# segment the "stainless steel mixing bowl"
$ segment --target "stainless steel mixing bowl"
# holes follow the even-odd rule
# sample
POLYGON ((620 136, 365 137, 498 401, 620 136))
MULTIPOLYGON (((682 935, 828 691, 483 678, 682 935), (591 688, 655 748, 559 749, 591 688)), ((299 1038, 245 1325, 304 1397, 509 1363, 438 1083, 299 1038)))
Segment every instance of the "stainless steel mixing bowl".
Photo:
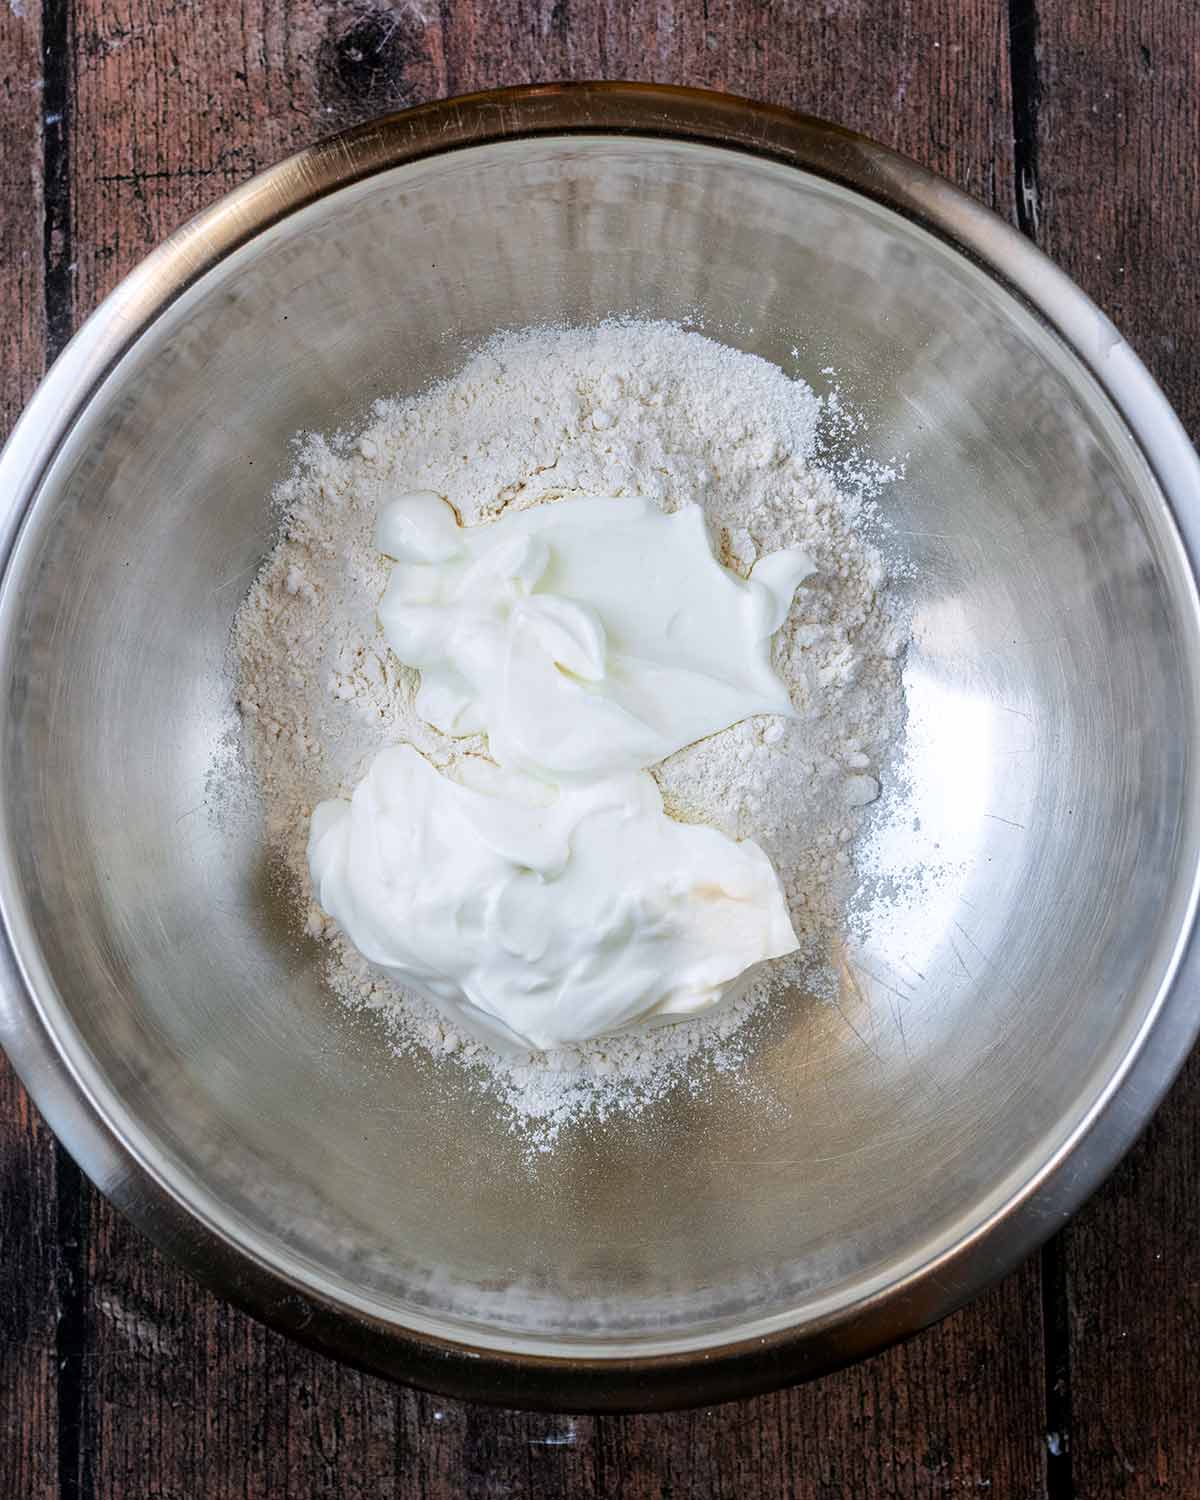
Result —
POLYGON ((947 1312, 1053 1232, 1125 1150, 1160 1098, 1197 1030, 1190 946, 1197 876, 1197 460, 1165 401, 1115 329, 1075 287, 998 218, 906 160, 827 125, 729 98, 647 86, 519 89, 416 109, 336 138, 247 183, 171 238, 97 312, 45 380, 0 466, 6 565, 0 602, 0 898, 7 935, 0 1036, 51 1125, 101 1188, 198 1277, 284 1329, 374 1369, 443 1390, 509 1402, 587 1408, 680 1404, 747 1392, 844 1363, 947 1312), (707 331, 814 378, 833 365, 879 456, 907 455, 887 504, 910 569, 914 638, 905 673, 912 712, 909 858, 927 874, 842 953, 840 1002, 791 997, 747 1069, 760 1098, 735 1079, 566 1139, 532 1166, 491 1106, 451 1071, 391 1057, 375 1027, 334 1003, 279 903, 254 820, 223 807, 213 751, 232 722, 229 623, 273 536, 269 486, 288 469, 291 435, 354 420, 378 394, 417 389, 496 328, 620 313, 702 320, 707 331))

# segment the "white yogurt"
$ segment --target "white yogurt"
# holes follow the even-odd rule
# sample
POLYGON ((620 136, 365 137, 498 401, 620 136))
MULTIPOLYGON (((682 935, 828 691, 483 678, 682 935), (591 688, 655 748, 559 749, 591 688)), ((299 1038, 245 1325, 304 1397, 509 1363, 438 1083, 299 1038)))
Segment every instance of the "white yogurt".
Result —
POLYGON ((787 689, 770 664, 770 639, 787 613, 796 587, 815 567, 800 549, 784 549, 758 561, 748 582, 721 566, 713 556, 701 508, 692 505, 667 515, 645 498, 576 497, 503 516, 492 524, 462 529, 451 507, 433 493, 404 494, 384 509, 377 525, 377 546, 396 562, 378 612, 384 635, 400 660, 422 671, 416 709, 424 718, 451 736, 485 731, 496 762, 555 783, 589 781, 651 766, 684 746, 757 713, 792 713, 787 689))
POLYGON ((782 891, 766 854, 753 842, 735 842, 713 829, 677 823, 664 814, 658 789, 648 773, 635 772, 557 788, 476 759, 460 762, 459 781, 442 775, 410 746, 381 751, 350 800, 323 801, 313 813, 308 857, 318 900, 364 956, 402 984, 418 989, 439 1004, 454 1024, 505 1050, 550 1049, 642 1024, 686 1018, 736 994, 757 965, 797 947, 782 891))

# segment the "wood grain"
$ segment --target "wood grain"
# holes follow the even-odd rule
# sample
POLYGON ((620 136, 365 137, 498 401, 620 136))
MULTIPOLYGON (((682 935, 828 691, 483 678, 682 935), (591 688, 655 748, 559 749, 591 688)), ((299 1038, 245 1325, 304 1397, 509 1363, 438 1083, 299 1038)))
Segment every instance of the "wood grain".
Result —
POLYGON ((190 1495, 196 1475, 203 1474, 205 1500, 239 1496, 419 1497, 424 1500, 625 1496, 632 1500, 667 1500, 673 1496, 828 1500, 832 1497, 924 1497, 965 1491, 1028 1498, 1043 1494, 1039 1325, 1036 1263, 952 1319, 901 1348, 824 1381, 741 1404, 657 1417, 587 1418, 492 1410, 393 1387, 315 1357, 197 1291, 119 1221, 98 1231, 104 1247, 94 1264, 88 1440, 94 1454, 93 1495, 128 1497, 190 1495))
POLYGON ((1196 1385, 1196 1352, 1200 1344, 1200 1262, 1196 1186, 1200 1165, 1200 1057, 1193 1056, 1148 1132, 1112 1180, 1063 1235, 1070 1340, 1071 1456, 1076 1495, 1139 1497, 1200 1495, 1200 1397, 1196 1385))
POLYGON ((42 372, 44 363, 43 222, 42 186, 43 172, 41 30, 39 5, 33 2, 24 7, 0 6, 0 309, 0 432, 7 434, 42 372))
POLYGON ((755 0, 708 0, 703 4, 631 4, 624 0, 520 0, 504 7, 461 3, 442 8, 446 23, 428 28, 428 52, 439 64, 438 84, 446 93, 547 78, 642 78, 712 87, 753 96, 836 120, 911 154, 1007 212, 1013 196, 1006 6, 991 0, 924 0, 919 5, 892 0, 865 6, 850 0, 779 4, 755 0))
POLYGON ((1134 5, 1112 0, 1082 8, 1059 0, 1043 8, 1038 24, 1040 243, 1102 306, 1150 366, 1194 438, 1200 437, 1200 407, 1195 338, 1200 326, 1200 283, 1195 228, 1200 219, 1200 181, 1194 157, 1200 133, 1200 33, 1192 0, 1162 0, 1134 5))
POLYGON ((190 213, 257 169, 303 143, 374 113, 449 93, 546 78, 645 77, 731 89, 835 118, 911 153, 1007 213, 1013 202, 1005 6, 998 0, 890 0, 870 7, 830 0, 819 8, 726 0, 631 5, 627 0, 524 0, 501 6, 457 0, 437 6, 376 0, 259 0, 254 4, 189 0, 79 0, 73 11, 72 217, 79 315, 87 311, 147 249, 190 213))
MULTIPOLYGON (((0 1343, 0 1485, 4 1492, 44 1500, 57 1495, 57 1424, 56 1327, 58 1304, 55 1204, 55 1144, 0 1054, 0 1343)), ((25 7, 0 6, 0 436, 7 433, 40 375, 45 361, 45 317, 43 275, 43 153, 39 6, 33 0, 25 7)))
POLYGON ((19 1085, 7 1061, 0 1054, 0 1307, 0 1481, 5 1493, 45 1500, 58 1496, 56 1343, 57 1299, 54 1199, 54 1146, 49 1133, 19 1085))
MULTIPOLYGON (((1038 38, 1037 159, 1040 242, 1106 310, 1157 376, 1195 440, 1200 437, 1200 394, 1196 352, 1200 344, 1200 256, 1195 245, 1200 199, 1194 152, 1200 135, 1200 34, 1193 0, 1168 0, 1133 6, 1114 0, 1082 7, 1060 0, 1040 8, 1038 38)), ((1200 1341, 1200 1227, 1195 1186, 1200 1172, 1200 1059, 1193 1057, 1149 1132, 1111 1182, 1062 1237, 1063 1279, 1067 1308, 1071 1479, 1077 1496, 1200 1495, 1200 1395, 1195 1378, 1196 1349, 1200 1341)))

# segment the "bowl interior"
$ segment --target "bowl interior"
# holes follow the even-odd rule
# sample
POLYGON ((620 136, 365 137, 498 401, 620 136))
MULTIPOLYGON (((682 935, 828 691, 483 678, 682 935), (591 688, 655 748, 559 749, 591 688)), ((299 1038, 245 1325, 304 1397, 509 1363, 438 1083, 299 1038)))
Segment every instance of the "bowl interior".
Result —
POLYGON ((475 146, 386 171, 287 217, 216 266, 159 318, 106 380, 63 446, 23 534, 4 598, 2 798, 29 933, 22 960, 41 977, 45 1013, 90 1089, 147 1163, 224 1235, 311 1287, 395 1323, 504 1348, 603 1353, 687 1347, 818 1318, 888 1286, 975 1229, 1036 1174, 1097 1102, 1154 1007, 1184 919, 1197 842, 1186 748, 1196 711, 1184 665, 1197 643, 1182 557, 1157 485, 1119 417, 1067 349, 1011 294, 941 239, 850 190, 769 160, 687 142, 594 135, 475 146), (832 366, 877 455, 907 463, 888 500, 912 608, 908 801, 881 809, 880 856, 908 876, 841 956, 839 1002, 790 996, 742 1079, 565 1136, 555 1152, 533 1158, 456 1071, 391 1056, 377 1024, 339 1008, 277 896, 253 814, 226 783, 234 718, 227 655, 231 620, 274 535, 269 488, 288 470, 293 433, 352 423, 376 396, 419 389, 496 329, 620 313, 682 319, 825 385, 832 366))

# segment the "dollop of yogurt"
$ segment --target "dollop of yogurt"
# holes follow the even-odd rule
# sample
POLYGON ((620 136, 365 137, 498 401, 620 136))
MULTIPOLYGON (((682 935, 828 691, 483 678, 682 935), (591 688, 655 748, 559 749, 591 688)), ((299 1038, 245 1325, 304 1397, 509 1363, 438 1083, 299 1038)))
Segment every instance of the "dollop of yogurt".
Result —
POLYGON ((364 956, 400 982, 428 995, 454 1023, 502 1050, 551 1049, 643 1024, 683 1019, 736 994, 760 963, 794 950, 796 941, 778 880, 766 855, 754 842, 735 842, 712 828, 679 824, 665 815, 655 781, 641 770, 560 788, 466 757, 451 780, 408 746, 380 752, 349 800, 325 801, 312 814, 308 857, 318 900, 364 956))
POLYGON ((681 748, 756 713, 792 713, 787 688, 770 665, 770 640, 788 612, 796 586, 816 569, 798 547, 762 557, 744 581, 714 558, 701 508, 690 504, 668 515, 644 497, 579 496, 505 515, 491 524, 462 529, 452 508, 437 494, 415 491, 386 505, 377 522, 376 545, 395 562, 378 613, 384 636, 399 658, 422 672, 416 706, 421 716, 448 735, 486 732, 492 756, 501 765, 555 782, 594 780, 649 767, 681 748))

